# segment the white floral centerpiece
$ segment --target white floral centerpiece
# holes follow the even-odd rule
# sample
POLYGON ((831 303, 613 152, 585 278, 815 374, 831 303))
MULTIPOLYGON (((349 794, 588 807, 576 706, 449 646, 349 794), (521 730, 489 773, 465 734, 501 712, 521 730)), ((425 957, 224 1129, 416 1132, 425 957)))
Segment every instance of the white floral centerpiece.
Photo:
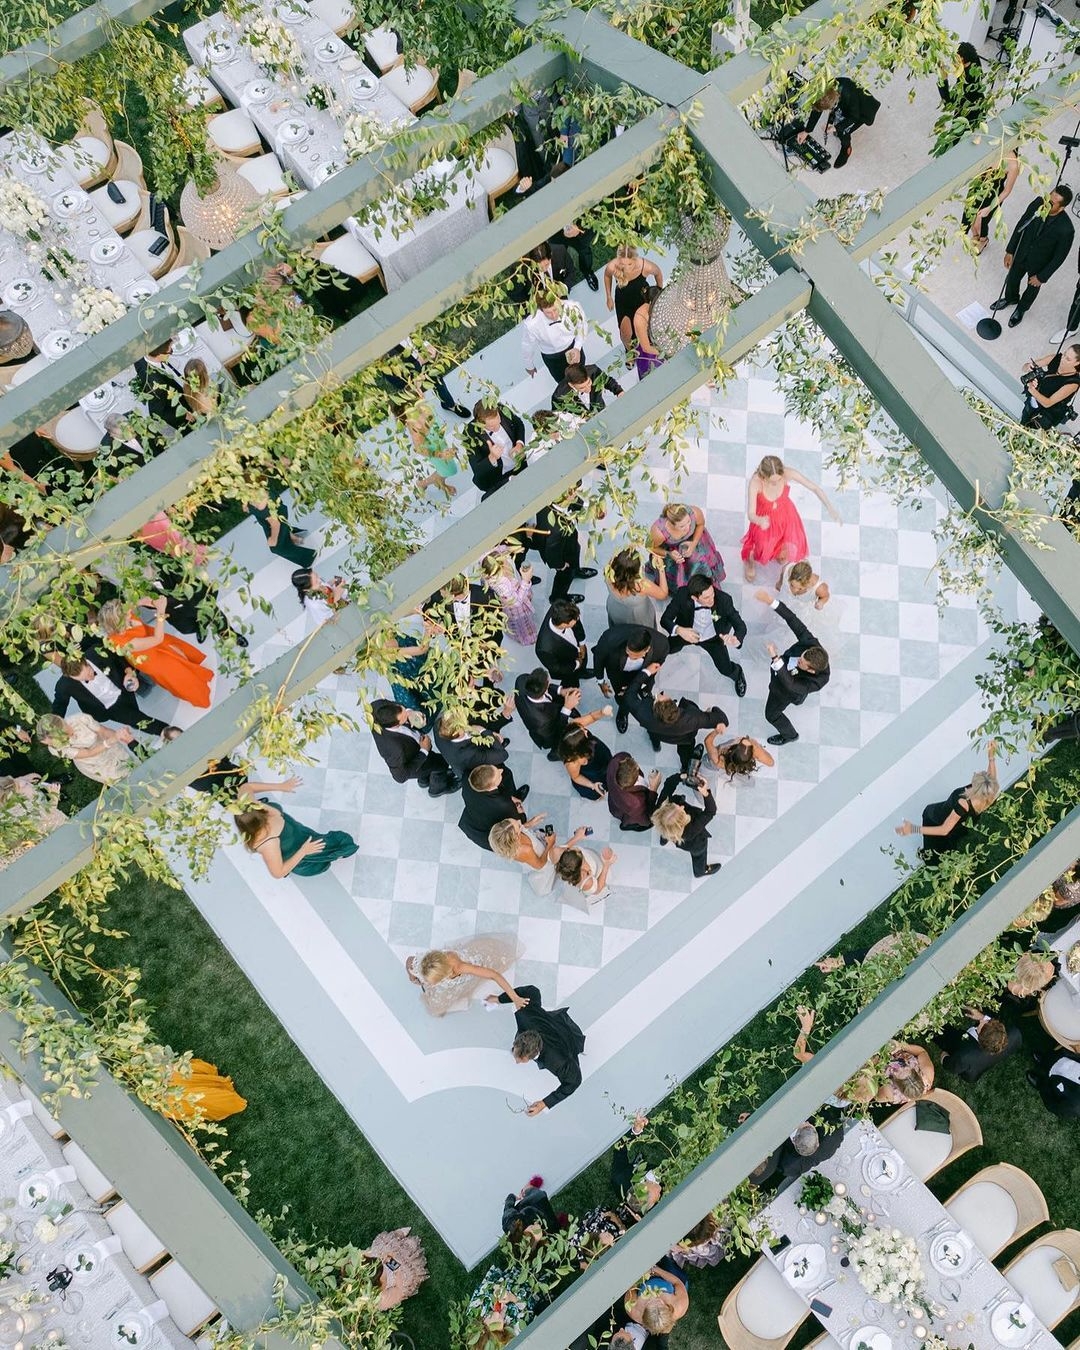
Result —
POLYGON ((1065 962, 1066 970, 1071 974, 1080 974, 1080 941, 1072 944, 1066 955, 1065 962))
POLYGON ((914 1239, 904 1236, 899 1229, 870 1228, 854 1239, 849 1250, 851 1265, 870 1298, 895 1308, 926 1311, 927 1305, 924 1290, 925 1277, 918 1247, 914 1239))
POLYGON ((126 313, 126 305, 122 299, 110 290, 87 285, 79 288, 72 299, 72 313, 79 321, 77 325, 78 331, 88 334, 94 334, 100 331, 126 313))
POLYGON ((59 1236, 59 1228, 52 1218, 45 1216, 38 1219, 34 1227, 34 1234, 38 1241, 45 1245, 52 1243, 59 1236))
POLYGON ((0 182, 0 226, 17 237, 39 242, 42 238, 43 228, 50 219, 46 205, 42 198, 30 188, 16 179, 8 178, 0 182))
POLYGON ((0 1240, 0 1280, 7 1278, 14 1269, 17 1252, 16 1246, 12 1242, 5 1240, 0 1240))
POLYGON ((302 53, 294 36, 284 24, 264 13, 257 12, 246 15, 244 21, 245 37, 252 59, 269 74, 289 74, 301 63, 302 53))
POLYGON ((348 117, 343 128, 343 143, 345 152, 350 160, 357 160, 379 149, 387 143, 392 133, 392 128, 370 114, 363 112, 353 112, 348 117))

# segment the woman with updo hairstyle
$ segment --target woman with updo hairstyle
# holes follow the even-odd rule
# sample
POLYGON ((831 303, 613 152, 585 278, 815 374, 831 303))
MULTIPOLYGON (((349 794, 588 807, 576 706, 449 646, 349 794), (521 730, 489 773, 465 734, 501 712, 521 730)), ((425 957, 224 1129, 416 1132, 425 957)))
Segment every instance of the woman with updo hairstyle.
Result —
MULTIPOLYGON (((431 1015, 441 1017, 453 1009, 466 1006, 484 980, 495 983, 516 1009, 526 1006, 529 1000, 518 997, 504 975, 522 953, 516 939, 503 934, 478 934, 454 944, 454 949, 433 949, 417 957, 406 958, 405 967, 409 980, 419 987, 425 1007, 431 1015)), ((497 1001, 498 995, 489 995, 487 1002, 497 1001)))
POLYGON ((704 512, 700 507, 678 503, 668 503, 650 529, 650 550, 663 559, 667 589, 672 592, 689 582, 690 577, 699 573, 710 576, 715 586, 721 585, 726 575, 723 559, 706 525, 704 512))
POLYGON ((896 833, 904 836, 916 834, 921 836, 920 854, 924 861, 932 860, 942 853, 954 850, 961 846, 967 835, 968 822, 990 807, 996 800, 1000 792, 996 768, 996 743, 992 739, 987 745, 987 770, 974 773, 970 784, 954 790, 946 801, 933 803, 924 808, 920 827, 906 820, 896 827, 896 833))
POLYGON ((281 880, 291 874, 298 876, 313 876, 326 872, 335 861, 351 856, 358 851, 358 844, 344 831, 334 830, 323 835, 297 821, 268 798, 262 798, 236 814, 234 821, 246 849, 261 856, 271 876, 281 880))
POLYGON ((875 1103, 900 1105, 918 1100, 926 1095, 933 1086, 935 1074, 934 1066, 927 1051, 921 1046, 893 1041, 891 1048, 891 1056, 875 1099, 875 1103))
POLYGON ((666 600, 669 596, 666 573, 662 564, 654 567, 658 580, 653 580, 643 574, 641 557, 636 549, 626 548, 615 554, 606 571, 608 590, 606 606, 608 625, 625 624, 652 629, 658 627, 655 600, 666 600))
POLYGON ((754 737, 742 736, 728 741, 720 745, 709 745, 708 750, 710 761, 714 767, 727 773, 729 782, 754 774, 759 766, 774 767, 775 759, 754 737))

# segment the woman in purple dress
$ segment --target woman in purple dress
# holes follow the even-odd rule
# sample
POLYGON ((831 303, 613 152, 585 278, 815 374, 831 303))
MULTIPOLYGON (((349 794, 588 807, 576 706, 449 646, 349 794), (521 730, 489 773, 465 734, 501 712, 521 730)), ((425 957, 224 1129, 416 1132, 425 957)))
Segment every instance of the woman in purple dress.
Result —
POLYGON ((519 572, 515 569, 510 555, 505 552, 496 552, 485 556, 480 565, 480 573, 486 586, 498 598, 504 617, 506 633, 519 645, 532 646, 537 638, 537 627, 532 598, 532 566, 526 563, 519 572))
POLYGON ((660 290, 650 288, 651 292, 645 300, 637 308, 632 316, 632 325, 635 342, 635 366, 639 379, 643 379, 650 371, 663 364, 663 360, 650 338, 649 323, 652 305, 660 290))

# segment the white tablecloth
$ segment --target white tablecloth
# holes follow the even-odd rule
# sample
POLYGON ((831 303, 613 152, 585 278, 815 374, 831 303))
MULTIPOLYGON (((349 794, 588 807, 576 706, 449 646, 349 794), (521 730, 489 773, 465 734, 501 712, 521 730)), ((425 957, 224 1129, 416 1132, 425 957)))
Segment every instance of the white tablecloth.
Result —
MULTIPOLYGON (((875 1226, 895 1228, 918 1243, 926 1280, 925 1290, 928 1301, 946 1309, 945 1315, 929 1321, 929 1330, 956 1345, 974 1344, 977 1350, 1004 1350, 990 1329, 990 1317, 997 1304, 1022 1300, 967 1234, 962 1235, 974 1253, 965 1271, 954 1275, 940 1275, 929 1261, 929 1246, 942 1232, 963 1233, 959 1225, 871 1124, 860 1122, 849 1127, 839 1151, 816 1169, 834 1182, 843 1181, 853 1202, 875 1214, 875 1226), (866 1180, 866 1159, 889 1152, 901 1171, 897 1187, 887 1190, 874 1189, 866 1180)), ((832 1223, 817 1225, 813 1215, 798 1212, 803 1177, 784 1190, 764 1211, 775 1237, 789 1236, 791 1245, 775 1254, 766 1244, 762 1251, 782 1274, 796 1244, 819 1244, 825 1251, 825 1264, 820 1281, 808 1281, 806 1287, 788 1280, 808 1304, 815 1298, 832 1311, 814 1313, 832 1337, 850 1350, 853 1331, 870 1325, 882 1328, 892 1340, 894 1349, 917 1345, 912 1333, 917 1324, 907 1312, 894 1313, 891 1307, 872 1304, 853 1270, 840 1264, 846 1253, 843 1241, 835 1254, 830 1245, 839 1231, 832 1223)), ((1021 1344, 1034 1350, 1057 1350, 1059 1342, 1031 1316, 1032 1332, 1021 1344)))
POLYGON ((191 1350, 191 1342, 182 1335, 147 1281, 132 1268, 100 1212, 67 1167, 60 1146, 31 1114, 31 1104, 20 1096, 13 1083, 1 1083, 0 1094, 0 1239, 16 1245, 18 1266, 27 1269, 0 1282, 0 1310, 6 1306, 9 1297, 31 1290, 39 1290, 45 1301, 32 1303, 20 1345, 25 1349, 58 1341, 60 1334, 68 1347, 90 1346, 94 1350, 126 1350, 129 1343, 120 1335, 120 1323, 133 1323, 139 1350, 191 1350), (80 1254, 89 1259, 93 1269, 75 1276, 64 1297, 47 1289, 46 1273, 64 1265, 74 1273, 80 1254), (60 1232, 45 1245, 33 1232, 34 1226, 44 1217, 52 1217, 60 1232), (29 1182, 48 1191, 48 1197, 31 1206, 26 1187, 29 1182), (62 1204, 72 1209, 62 1218, 57 1211, 62 1204))
POLYGON ((1060 957, 1060 980, 1069 991, 1073 998, 1080 1002, 1080 973, 1071 973, 1066 969, 1065 958, 1070 948, 1080 940, 1080 918, 1079 918, 1058 934, 1050 945, 1052 951, 1060 957))

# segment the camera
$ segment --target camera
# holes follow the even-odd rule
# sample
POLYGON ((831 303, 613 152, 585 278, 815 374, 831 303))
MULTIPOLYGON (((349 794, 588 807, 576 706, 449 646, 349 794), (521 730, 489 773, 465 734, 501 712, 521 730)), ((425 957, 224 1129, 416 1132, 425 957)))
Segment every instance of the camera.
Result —
POLYGON ((1029 369, 1021 374, 1022 394, 1027 395, 1027 384, 1032 381, 1038 381, 1049 374, 1047 368, 1038 365, 1032 360, 1029 369))
POLYGON ((773 137, 780 145, 785 154, 794 156, 801 160, 806 166, 819 173, 823 173, 830 168, 831 163, 828 151, 809 134, 801 143, 797 138, 805 129, 800 122, 789 122, 778 127, 773 137))
POLYGON ((682 775, 682 779, 689 787, 698 790, 706 786, 706 781, 703 776, 697 773, 689 773, 682 775))

